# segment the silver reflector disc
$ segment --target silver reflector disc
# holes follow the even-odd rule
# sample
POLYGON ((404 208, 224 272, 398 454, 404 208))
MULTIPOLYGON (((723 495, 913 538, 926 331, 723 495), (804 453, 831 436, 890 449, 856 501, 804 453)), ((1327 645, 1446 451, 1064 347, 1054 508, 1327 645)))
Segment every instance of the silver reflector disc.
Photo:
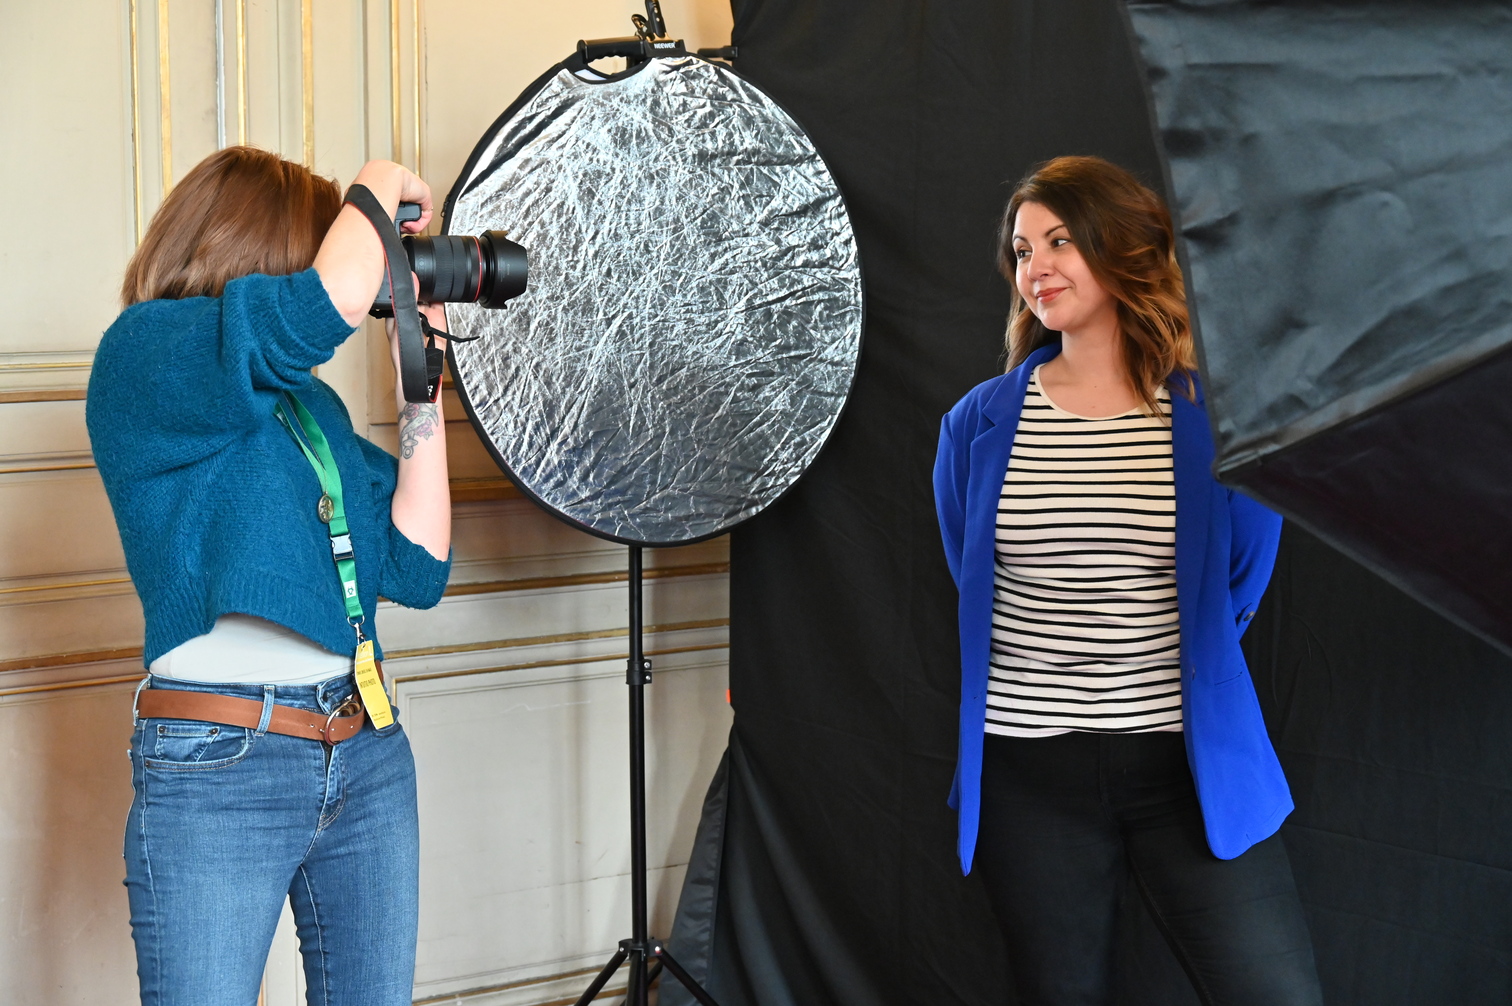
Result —
POLYGON ((452 344, 454 370, 473 423, 508 476, 546 508, 587 531, 628 544, 675 546, 721 533, 760 512, 793 484, 819 452, 837 420, 853 380, 862 333, 862 282, 854 236, 837 186, 807 135, 771 98, 726 68, 691 56, 651 59, 628 76, 587 79, 565 67, 543 79, 484 138, 458 183, 446 230, 457 235, 504 229, 530 253, 529 288, 503 311, 452 303, 446 309, 452 331, 479 341, 452 344))

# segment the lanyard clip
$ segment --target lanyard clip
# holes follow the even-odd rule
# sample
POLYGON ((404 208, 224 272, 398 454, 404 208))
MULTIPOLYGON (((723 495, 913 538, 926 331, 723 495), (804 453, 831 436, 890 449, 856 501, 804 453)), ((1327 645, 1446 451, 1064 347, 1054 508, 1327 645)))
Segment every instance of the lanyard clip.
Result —
POLYGON ((350 626, 354 629, 358 643, 361 644, 366 638, 362 630, 362 628, 366 617, 349 617, 348 620, 350 626))
POLYGON ((334 558, 338 561, 355 558, 352 546, 350 534, 331 535, 330 543, 334 558))

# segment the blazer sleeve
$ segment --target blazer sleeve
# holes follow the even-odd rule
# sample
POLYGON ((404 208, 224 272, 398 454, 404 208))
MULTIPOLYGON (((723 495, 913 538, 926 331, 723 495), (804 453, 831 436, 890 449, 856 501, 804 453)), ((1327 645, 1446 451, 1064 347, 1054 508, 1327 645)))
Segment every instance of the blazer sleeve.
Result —
POLYGON ((937 513, 947 562, 951 575, 959 588, 965 528, 965 507, 969 473, 969 452, 959 446, 966 441, 962 428, 961 410, 959 405, 943 418, 933 475, 933 483, 937 513))
POLYGON ((1229 586, 1232 606, 1237 628, 1241 635, 1252 619, 1271 577, 1277 553, 1282 523, 1281 516, 1263 505, 1232 489, 1226 489, 1230 514, 1231 533, 1229 586))
POLYGON ((397 480, 397 459, 364 438, 358 438, 370 472, 374 506, 380 526, 387 528, 388 538, 380 567, 378 591, 380 595, 405 607, 424 609, 434 607, 442 597, 449 578, 451 555, 440 561, 423 547, 411 541, 392 524, 391 503, 397 480))

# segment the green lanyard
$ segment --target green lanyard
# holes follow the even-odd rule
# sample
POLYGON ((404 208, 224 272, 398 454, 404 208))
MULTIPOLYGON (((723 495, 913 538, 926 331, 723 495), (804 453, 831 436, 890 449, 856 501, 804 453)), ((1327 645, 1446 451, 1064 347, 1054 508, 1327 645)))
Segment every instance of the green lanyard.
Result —
POLYGON ((314 418, 300 401, 291 392, 284 392, 284 397, 293 410, 293 421, 281 402, 275 405, 275 414, 311 465, 321 485, 323 494, 316 510, 320 519, 327 524, 332 552, 342 589, 348 620, 356 631, 359 643, 365 638, 361 627, 365 618, 359 597, 354 554, 344 508, 341 478, 327 439, 314 418))

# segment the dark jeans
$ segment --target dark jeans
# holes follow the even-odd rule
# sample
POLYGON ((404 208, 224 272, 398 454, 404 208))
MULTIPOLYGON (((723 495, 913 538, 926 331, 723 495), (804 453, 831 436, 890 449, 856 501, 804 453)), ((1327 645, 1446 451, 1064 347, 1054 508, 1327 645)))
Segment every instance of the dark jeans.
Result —
POLYGON ((987 736, 983 771, 980 837, 975 860, 1005 937, 1019 1001, 1025 1006, 1105 1006, 1112 1001, 1117 903, 1129 873, 1205 1006, 1319 1006, 1322 1002, 1310 939, 1285 848, 1276 834, 1232 861, 1219 860, 1208 849, 1181 733, 1106 734, 1072 733, 1048 738, 1024 739, 987 736))

